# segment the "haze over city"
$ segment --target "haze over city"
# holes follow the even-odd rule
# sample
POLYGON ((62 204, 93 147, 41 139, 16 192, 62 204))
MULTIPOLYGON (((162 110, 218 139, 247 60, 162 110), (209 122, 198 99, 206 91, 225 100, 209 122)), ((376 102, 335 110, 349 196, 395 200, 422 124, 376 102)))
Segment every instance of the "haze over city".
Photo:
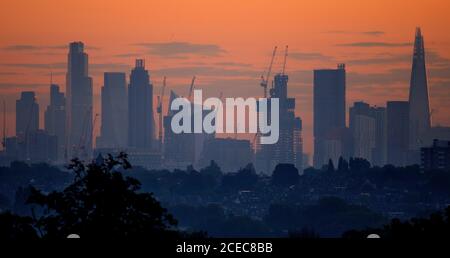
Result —
MULTIPOLYGON (((97 241, 124 239, 148 240, 143 247, 147 253, 213 255, 218 253, 285 256, 280 253, 304 254, 305 248, 335 251, 341 248, 327 248, 330 238, 359 239, 371 238, 396 239, 446 239, 450 234, 450 51, 450 1, 446 0, 309 0, 26 0, 4 1, 0 5, 0 240, 81 238, 91 241, 104 254, 104 249, 127 248, 127 254, 138 246, 115 245, 101 246, 97 241), (325 242, 306 241, 301 240, 327 238, 325 242)), ((355 248, 351 241, 339 241, 339 247, 355 248)))
MULTIPOLYGON (((347 111, 354 101, 364 101, 372 105, 385 106, 386 100, 407 100, 411 72, 412 54, 415 27, 420 26, 424 35, 427 52, 428 84, 433 125, 450 126, 448 86, 450 82, 450 36, 446 32, 449 21, 448 13, 450 2, 444 1, 427 1, 426 6, 417 1, 358 1, 286 1, 280 4, 276 1, 41 1, 4 1, 0 10, 0 28, 2 35, 0 42, 0 96, 6 100, 8 136, 14 135, 15 102, 21 91, 35 90, 40 108, 40 119, 43 126, 43 113, 48 103, 50 78, 65 91, 68 42, 83 41, 89 56, 89 74, 93 79, 94 101, 94 113, 100 113, 100 89, 103 84, 103 72, 130 72, 136 58, 144 58, 154 86, 154 108, 163 77, 167 76, 167 88, 187 96, 191 77, 197 75, 196 87, 201 88, 207 96, 218 96, 222 91, 224 97, 243 96, 263 96, 259 78, 267 68, 274 45, 278 45, 280 49, 274 63, 273 72, 281 71, 284 44, 290 47, 285 71, 289 76, 289 95, 296 98, 296 115, 302 117, 303 127, 304 151, 312 155, 312 78, 314 69, 335 68, 337 63, 345 63, 347 74, 347 111)), ((99 128, 98 122, 93 136, 98 136, 99 128)))

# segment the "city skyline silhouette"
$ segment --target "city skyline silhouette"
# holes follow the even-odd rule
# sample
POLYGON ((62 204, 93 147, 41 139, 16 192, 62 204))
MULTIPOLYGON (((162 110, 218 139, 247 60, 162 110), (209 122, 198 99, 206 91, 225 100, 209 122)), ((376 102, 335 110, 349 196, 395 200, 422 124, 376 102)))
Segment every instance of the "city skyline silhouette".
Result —
POLYGON ((214 254, 219 252, 217 242, 228 253, 274 254, 281 249, 298 254, 302 239, 330 238, 367 239, 448 238, 450 211, 450 37, 448 33, 450 0, 410 1, 367 0, 315 1, 281 0, 68 0, 2 1, 0 9, 0 191, 0 239, 63 239, 76 236, 82 239, 148 239, 146 247, 152 252, 159 249, 166 253, 214 254))
MULTIPOLYGON (((297 99, 296 114, 303 119, 304 152, 313 155, 313 134, 312 69, 334 68, 337 63, 345 63, 348 70, 347 100, 346 111, 354 101, 365 101, 372 105, 383 106, 390 99, 407 100, 412 57, 413 35, 416 26, 421 26, 426 38, 429 79, 430 108, 433 125, 449 126, 447 112, 449 108, 445 85, 448 80, 449 51, 447 34, 439 32, 444 30, 446 1, 433 1, 424 7, 409 5, 410 13, 402 17, 403 23, 392 23, 397 17, 394 9, 384 10, 385 3, 376 1, 362 7, 361 12, 352 1, 341 1, 339 5, 329 5, 337 11, 328 13, 327 19, 318 19, 320 2, 299 4, 294 1, 279 5, 269 2, 252 9, 253 2, 241 3, 231 1, 228 5, 207 3, 201 1, 187 4, 168 1, 146 3, 136 0, 135 5, 116 2, 108 4, 108 14, 103 14, 102 19, 96 16, 104 5, 100 1, 89 5, 82 2, 72 7, 82 25, 60 14, 59 10, 66 5, 44 0, 37 8, 33 2, 25 5, 9 3, 1 10, 21 10, 30 18, 14 24, 14 18, 7 13, 1 16, 4 22, 0 25, 5 34, 0 44, 1 68, 1 95, 5 96, 7 107, 8 135, 14 135, 14 100, 18 98, 20 91, 35 90, 40 107, 40 119, 43 126, 43 113, 49 101, 47 92, 51 74, 55 83, 65 92, 66 49, 68 42, 76 40, 83 41, 90 56, 90 72, 93 79, 94 114, 100 114, 100 90, 103 85, 103 72, 125 72, 128 76, 136 58, 144 58, 151 74, 155 92, 159 92, 164 75, 171 88, 181 95, 187 95, 190 79, 194 75, 198 76, 197 84, 210 96, 249 96, 262 96, 262 91, 258 87, 260 75, 264 73, 273 46, 291 46, 286 69, 290 77, 289 94, 297 99), (58 24, 44 18, 39 34, 33 28, 32 21, 40 17, 32 9, 39 8, 44 16, 62 20, 58 24), (130 18, 121 23, 112 18, 120 14, 121 8, 127 8, 130 18), (245 25, 234 28, 242 41, 229 36, 230 32, 227 28, 230 23, 245 25), (157 15, 151 21, 143 19, 142 13, 146 10, 157 15), (174 18, 159 15, 160 10, 169 10, 174 18), (383 17, 374 16, 381 10, 385 13, 383 17), (356 27, 353 20, 362 21, 356 27), (209 20, 208 25, 201 22, 205 19, 209 20), (282 17, 272 13, 284 13, 282 17), (101 37, 93 31, 101 32, 101 37)), ((282 69, 282 54, 275 59, 274 72, 282 69)), ((96 122, 94 138, 99 135, 100 123, 96 122)), ((399 8, 407 4, 395 3, 399 8)))

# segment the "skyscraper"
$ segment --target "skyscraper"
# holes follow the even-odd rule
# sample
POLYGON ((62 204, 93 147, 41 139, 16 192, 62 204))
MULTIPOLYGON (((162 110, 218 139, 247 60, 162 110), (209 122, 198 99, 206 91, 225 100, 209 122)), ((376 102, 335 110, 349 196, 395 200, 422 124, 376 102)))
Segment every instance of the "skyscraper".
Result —
POLYGON ((33 163, 45 162, 50 163, 57 161, 58 157, 57 158, 58 147, 57 136, 50 135, 43 130, 38 130, 30 134, 28 140, 23 144, 25 148, 25 152, 22 152, 21 156, 23 160, 26 160, 33 163))
POLYGON ((338 129, 344 129, 346 126, 346 110, 345 106, 346 84, 346 73, 344 64, 339 64, 337 69, 314 70, 314 166, 318 168, 325 164, 327 165, 329 157, 326 157, 325 152, 324 139, 329 132, 338 129))
POLYGON ((373 150, 372 161, 373 165, 382 166, 386 164, 386 159, 387 151, 386 147, 387 143, 387 128, 386 107, 372 107, 372 116, 375 120, 375 128, 376 126, 375 133, 376 137, 375 138, 375 149, 373 150))
POLYGON ((65 126, 66 120, 66 101, 64 93, 60 92, 59 86, 55 84, 50 84, 50 103, 47 107, 45 114, 45 130, 49 135, 56 136, 57 140, 57 157, 60 161, 64 158, 66 139, 66 130, 65 126))
POLYGON ((19 100, 16 101, 16 135, 19 139, 24 140, 29 134, 34 132, 39 129, 39 107, 36 101, 35 97, 35 93, 31 91, 24 91, 26 92, 21 92, 21 96, 19 100))
POLYGON ((66 131, 68 140, 67 141, 67 158, 78 157, 84 159, 90 158, 92 151, 92 127, 93 101, 92 80, 88 73, 88 56, 84 51, 84 44, 81 42, 73 42, 69 44, 68 65, 68 69, 66 77, 67 95, 67 120, 66 131))
POLYGON ((141 149, 151 149, 152 145, 155 140, 155 133, 153 111, 153 86, 150 82, 149 74, 145 67, 144 59, 137 59, 136 62, 135 67, 131 72, 128 93, 128 119, 129 123, 128 128, 128 144, 130 148, 141 149))
POLYGON ((107 72, 104 75, 104 85, 101 90, 101 124, 100 135, 97 139, 96 148, 120 149, 124 150, 127 146, 128 140, 128 101, 126 85, 126 77, 125 73, 107 72))
POLYGON ((303 144, 301 134, 302 126, 302 122, 300 118, 295 116, 295 98, 290 98, 288 95, 288 84, 289 76, 283 73, 279 73, 274 76, 273 87, 270 91, 270 98, 279 98, 279 138, 277 143, 270 145, 261 145, 256 154, 257 162, 257 169, 267 174, 272 173, 278 163, 287 163, 295 165, 299 171, 303 170, 302 166, 303 164, 302 160, 303 144))
POLYGON ((409 129, 408 125, 409 117, 409 103, 406 101, 388 101, 387 104, 387 163, 398 166, 404 166, 408 164, 408 151, 409 129))
POLYGON ((355 102, 349 112, 349 126, 352 133, 353 141, 353 151, 352 156, 364 158, 371 162, 372 164, 381 166, 386 163, 385 155, 386 157, 386 109, 383 107, 373 107, 366 103, 362 102, 355 102))
POLYGON ((51 136, 44 131, 39 129, 39 107, 36 101, 34 92, 22 92, 20 99, 16 101, 16 137, 9 138, 6 142, 6 152, 14 158, 14 160, 23 160, 34 163, 37 162, 51 162, 56 160, 57 148, 57 140, 56 136, 51 136))
POLYGON ((425 55, 424 40, 419 27, 416 31, 413 56, 409 96, 409 146, 411 150, 419 152, 420 148, 423 143, 423 138, 431 126, 428 92, 426 67, 425 62, 425 55))
MULTIPOLYGON (((183 169, 190 165, 197 166, 201 159, 205 145, 205 142, 215 137, 215 134, 199 133, 174 133, 171 126, 171 122, 176 112, 169 109, 166 116, 164 116, 163 124, 164 128, 164 146, 163 151, 165 167, 169 169, 183 169)), ((210 111, 200 110, 201 114, 194 111, 194 103, 191 103, 191 130, 193 130, 194 124, 194 116, 199 115, 204 118, 210 111)), ((171 91, 168 105, 170 107, 172 103, 178 96, 175 92, 171 91)))
MULTIPOLYGON (((340 157, 348 160, 349 158, 353 156, 353 148, 352 150, 353 142, 353 137, 351 133, 349 128, 335 128, 328 131, 321 140, 321 147, 322 155, 326 161, 332 160, 333 164, 337 165, 340 157)), ((324 164, 320 165, 323 166, 324 164)))

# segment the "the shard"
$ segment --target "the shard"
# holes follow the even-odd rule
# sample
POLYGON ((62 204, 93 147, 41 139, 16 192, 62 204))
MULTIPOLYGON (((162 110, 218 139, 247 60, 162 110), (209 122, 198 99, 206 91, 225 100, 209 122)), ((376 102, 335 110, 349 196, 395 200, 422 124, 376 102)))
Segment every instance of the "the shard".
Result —
POLYGON ((422 139, 424 135, 430 128, 431 124, 427 81, 427 77, 425 61, 425 55, 424 40, 420 28, 417 28, 415 38, 413 58, 409 96, 409 105, 410 109, 409 114, 409 142, 410 150, 419 150, 423 141, 422 139))

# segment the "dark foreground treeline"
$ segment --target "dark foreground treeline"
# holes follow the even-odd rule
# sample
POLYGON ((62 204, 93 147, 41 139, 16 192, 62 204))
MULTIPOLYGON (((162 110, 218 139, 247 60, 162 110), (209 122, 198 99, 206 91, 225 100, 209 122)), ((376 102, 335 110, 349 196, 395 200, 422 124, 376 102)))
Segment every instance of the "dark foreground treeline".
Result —
POLYGON ((209 236, 226 237, 337 237, 350 230, 358 230, 344 235, 354 237, 364 235, 367 228, 381 228, 390 221, 383 209, 396 210, 404 209, 412 214, 428 214, 431 206, 448 203, 450 195, 450 173, 446 171, 428 171, 424 173, 415 166, 403 168, 388 166, 382 168, 370 166, 367 161, 359 159, 341 160, 336 168, 331 164, 319 170, 308 168, 302 176, 292 165, 280 164, 271 177, 258 175, 253 166, 249 165, 237 172, 224 174, 214 162, 198 171, 191 167, 185 170, 165 171, 150 171, 140 168, 131 168, 124 154, 116 158, 108 157, 86 166, 76 160, 68 170, 62 170, 43 164, 30 166, 16 161, 9 167, 0 168, 0 206, 4 212, 0 218, 0 231, 3 237, 26 237, 59 238, 71 233, 95 237, 100 234, 110 237, 150 237, 156 234, 171 237, 203 236, 205 231, 209 236))
POLYGON ((397 239, 399 240, 419 238, 424 239, 429 239, 446 240, 450 238, 450 205, 443 212, 436 212, 425 218, 414 218, 405 221, 401 221, 398 219, 393 219, 390 223, 379 228, 371 228, 363 230, 352 230, 343 234, 344 238, 356 239, 367 238, 368 235, 372 234, 376 234, 385 239, 397 239))
POLYGON ((176 220, 160 204, 150 193, 138 193, 140 186, 139 180, 129 177, 124 177, 120 171, 131 168, 124 154, 120 154, 116 159, 110 156, 101 162, 93 163, 86 165, 77 160, 73 160, 68 169, 74 172, 73 182, 61 191, 54 191, 47 194, 31 186, 27 189, 29 194, 26 202, 31 205, 32 213, 28 216, 22 216, 6 212, 0 214, 0 239, 62 239, 71 234, 76 234, 88 239, 140 238, 157 238, 162 239, 167 238, 171 239, 189 235, 184 235, 176 230, 176 220))

